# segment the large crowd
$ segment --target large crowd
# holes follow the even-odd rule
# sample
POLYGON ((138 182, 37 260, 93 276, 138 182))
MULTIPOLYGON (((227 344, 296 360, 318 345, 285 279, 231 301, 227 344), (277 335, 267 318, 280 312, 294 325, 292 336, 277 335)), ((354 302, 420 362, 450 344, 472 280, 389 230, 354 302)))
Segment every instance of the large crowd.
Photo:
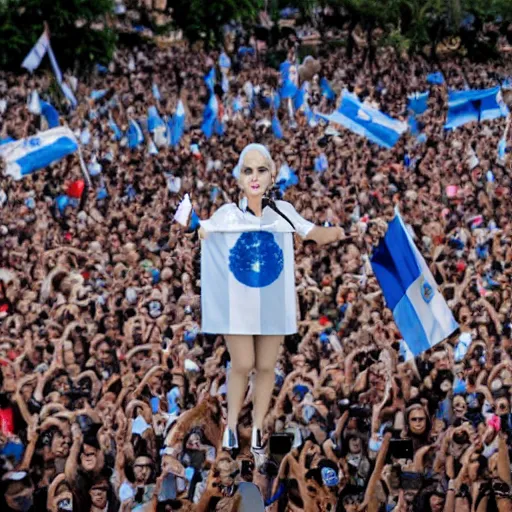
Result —
MULTIPOLYGON (((433 512, 512 510, 510 451, 512 371, 511 313, 512 235, 510 166, 497 153, 506 118, 444 131, 448 88, 488 88, 507 75, 507 61, 475 64, 462 57, 451 58, 444 68, 446 85, 432 86, 425 81, 431 66, 420 57, 405 58, 390 48, 379 48, 372 69, 363 63, 364 49, 348 59, 343 48, 319 51, 320 72, 338 93, 345 87, 390 115, 405 122, 407 94, 430 89, 429 108, 419 119, 422 136, 404 135, 393 149, 385 150, 341 128, 327 133, 324 123, 309 123, 301 110, 291 118, 285 104, 281 108, 282 140, 272 134, 270 108, 261 98, 277 86, 280 74, 256 54, 233 55, 228 90, 223 97, 224 134, 206 139, 199 127, 208 94, 203 78, 220 53, 193 51, 186 45, 173 48, 119 49, 107 70, 79 78, 76 93, 80 105, 61 116, 78 137, 93 179, 84 208, 55 208, 55 199, 82 175, 75 155, 20 181, 0 178, 0 508, 1 512, 238 510, 240 481, 254 482, 260 489, 270 511, 404 511, 433 512), (232 171, 244 146, 252 141, 266 144, 279 167, 286 162, 298 175, 298 183, 284 191, 284 198, 311 222, 343 226, 349 242, 324 248, 295 240, 299 333, 286 338, 275 372, 275 389, 266 422, 267 462, 257 471, 250 455, 251 385, 239 424, 240 452, 235 460, 220 447, 226 412, 226 379, 230 360, 222 337, 201 334, 199 237, 172 220, 181 197, 188 192, 199 217, 205 219, 224 203, 241 199, 232 171), (397 205, 461 327, 452 338, 414 360, 404 361, 400 335, 370 267, 371 251, 384 233, 397 205), (157 154, 149 154, 147 142, 132 150, 113 137, 109 115, 124 133, 132 118, 144 118, 152 105, 163 115, 172 116, 181 97, 188 126, 177 148, 160 143, 157 154), (314 161, 324 154, 327 161, 319 173, 314 161), (106 96, 94 102, 91 91, 107 90, 106 96), (232 108, 236 96, 243 108, 232 108), (151 93, 158 85, 160 101, 151 93)), ((34 89, 48 98, 52 77, 41 72, 18 75, 0 72, 1 137, 24 138, 40 129, 41 118, 29 112, 26 99, 34 89)), ((317 75, 310 83, 309 104, 319 111, 330 112, 337 104, 322 96, 317 75)))

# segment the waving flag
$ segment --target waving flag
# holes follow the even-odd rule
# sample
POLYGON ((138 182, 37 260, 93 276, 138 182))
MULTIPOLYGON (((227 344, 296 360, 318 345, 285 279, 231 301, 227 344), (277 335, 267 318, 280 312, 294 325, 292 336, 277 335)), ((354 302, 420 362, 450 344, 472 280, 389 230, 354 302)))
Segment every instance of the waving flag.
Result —
POLYGON ((159 115, 157 110, 155 106, 151 106, 148 110, 148 114, 147 127, 149 132, 152 133, 158 128, 165 127, 165 123, 164 122, 159 115))
POLYGON ((203 123, 202 121, 201 129, 207 138, 211 137, 213 133, 215 124, 217 118, 218 110, 218 102, 215 94, 211 94, 209 101, 205 108, 203 115, 203 123))
POLYGON ((34 70, 38 68, 47 51, 50 44, 48 33, 45 30, 38 40, 34 46, 27 55, 23 61, 21 65, 32 73, 34 70))
POLYGON ((394 119, 374 108, 362 103, 356 95, 344 90, 342 98, 342 102, 338 110, 329 115, 319 114, 317 115, 327 120, 341 125, 353 132, 367 138, 373 142, 383 147, 390 148, 394 146, 400 137, 407 129, 407 123, 402 122, 394 119))
POLYGON ((416 92, 408 96, 408 109, 416 115, 421 115, 427 110, 428 106, 429 91, 422 93, 416 92))
POLYGON ((330 101, 331 101, 335 100, 336 96, 331 86, 325 77, 322 77, 320 81, 320 86, 322 95, 328 99, 330 101))
POLYGON ((273 133, 276 138, 281 139, 283 138, 283 134, 280 122, 277 116, 277 115, 274 114, 271 125, 273 133))
POLYGON ((131 149, 137 148, 144 140, 144 136, 140 127, 135 120, 130 120, 129 125, 127 136, 128 138, 128 147, 131 149))
POLYGON ((293 99, 294 109, 298 110, 304 105, 305 101, 305 91, 306 83, 304 83, 297 91, 297 92, 293 99))
POLYGON ((67 84, 63 80, 62 73, 56 59, 51 46, 49 36, 46 29, 23 61, 21 66, 32 72, 38 68, 45 54, 48 53, 49 58, 57 81, 59 84, 64 95, 70 102, 73 107, 76 107, 77 101, 73 93, 67 84))
POLYGON ((158 85, 155 83, 153 83, 152 86, 152 94, 156 101, 161 101, 161 96, 158 85))
POLYGON ((459 327, 445 300, 437 288, 437 284, 421 254, 416 247, 398 211, 397 210, 394 219, 389 223, 387 233, 375 250, 371 259, 372 268, 381 286, 388 308, 392 310, 395 321, 406 343, 408 350, 413 356, 417 356, 450 336, 459 327))
POLYGON ((280 168, 276 179, 276 183, 278 186, 282 194, 290 187, 296 185, 299 181, 297 176, 295 172, 285 163, 283 163, 280 168))
POLYGON ((282 86, 281 84, 280 95, 282 99, 293 98, 297 94, 298 88, 294 81, 290 77, 290 73, 291 65, 287 60, 280 65, 281 78, 282 86))
POLYGON ((449 92, 448 99, 448 111, 445 129, 453 129, 470 122, 477 122, 499 118, 507 115, 509 111, 502 98, 501 92, 501 88, 498 86, 493 88, 481 90, 473 90, 453 91, 449 92))
POLYGON ((438 72, 431 73, 427 75, 427 83, 429 83, 433 85, 442 85, 444 82, 444 77, 442 73, 438 71, 438 72))
POLYGON ((41 113, 45 118, 47 122, 50 129, 60 126, 59 115, 56 109, 49 103, 41 100, 40 102, 41 108, 41 113))
POLYGON ((112 130, 114 133, 114 139, 118 141, 122 139, 123 133, 112 118, 113 117, 109 117, 109 121, 108 122, 109 126, 112 130))
POLYGON ((179 143, 183 134, 185 125, 185 111, 183 103, 181 100, 179 100, 176 111, 174 115, 171 120, 169 133, 170 135, 170 146, 176 147, 179 143))
POLYGON ((61 159, 70 154, 74 153, 78 148, 78 143, 72 131, 66 127, 58 127, 47 131, 41 132, 34 136, 5 144, 0 147, 0 157, 6 162, 6 167, 5 174, 19 180, 61 159))
POLYGON ((205 77, 204 76, 205 83, 208 89, 211 93, 213 93, 215 84, 215 69, 212 67, 205 77))

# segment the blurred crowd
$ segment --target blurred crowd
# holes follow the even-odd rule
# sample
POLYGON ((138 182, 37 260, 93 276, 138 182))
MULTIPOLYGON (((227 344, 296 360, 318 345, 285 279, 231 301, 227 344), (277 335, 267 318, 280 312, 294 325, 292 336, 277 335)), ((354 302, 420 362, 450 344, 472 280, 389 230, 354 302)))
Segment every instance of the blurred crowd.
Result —
MULTIPOLYGON (((84 208, 56 208, 54 200, 82 176, 76 154, 19 182, 3 177, 0 182, 0 504, 1 512, 239 510, 239 482, 254 482, 260 489, 269 511, 408 511, 435 512, 512 510, 510 453, 512 370, 511 315, 512 236, 510 167, 497 148, 506 126, 506 118, 444 131, 448 88, 490 88, 507 74, 507 62, 476 64, 455 56, 444 67, 446 85, 432 87, 425 82, 431 66, 419 57, 405 58, 389 48, 377 49, 373 72, 363 63, 363 51, 348 59, 343 48, 320 52, 321 73, 338 93, 344 86, 391 116, 406 121, 407 94, 430 89, 429 108, 419 119, 421 136, 405 135, 392 150, 385 150, 348 131, 309 121, 301 110, 291 115, 285 103, 279 111, 284 138, 275 137, 271 128, 272 114, 265 99, 278 84, 279 74, 251 52, 232 57, 228 91, 219 91, 225 134, 206 139, 199 127, 208 95, 203 77, 220 55, 181 48, 118 50, 109 68, 79 78, 76 90, 79 106, 60 115, 79 138, 92 181, 84 208), (295 240, 299 333, 286 338, 275 372, 275 390, 266 422, 267 463, 256 471, 250 453, 251 385, 239 424, 241 450, 235 461, 221 449, 229 357, 222 337, 201 334, 199 247, 197 236, 172 221, 182 194, 189 193, 199 218, 206 219, 224 203, 241 199, 232 171, 242 148, 251 141, 267 145, 279 168, 286 163, 298 175, 298 184, 280 191, 301 215, 319 225, 341 225, 350 242, 319 249, 312 243, 295 240), (401 338, 369 264, 370 253, 383 235, 397 205, 461 327, 451 339, 416 359, 405 362, 401 338), (149 138, 135 150, 128 149, 125 136, 116 141, 109 120, 126 133, 130 119, 143 119, 154 105, 162 117, 173 115, 180 97, 185 107, 187 129, 176 148, 159 142, 157 152, 148 150, 149 138), (102 99, 91 99, 91 91, 107 90, 102 99)), ((50 76, 41 71, 32 76, 0 73, 0 99, 6 100, 0 116, 0 137, 24 138, 40 129, 41 118, 28 112, 27 98, 34 89, 43 98, 55 93, 50 76)), ((337 103, 321 94, 318 74, 309 82, 309 106, 330 113, 337 103)))

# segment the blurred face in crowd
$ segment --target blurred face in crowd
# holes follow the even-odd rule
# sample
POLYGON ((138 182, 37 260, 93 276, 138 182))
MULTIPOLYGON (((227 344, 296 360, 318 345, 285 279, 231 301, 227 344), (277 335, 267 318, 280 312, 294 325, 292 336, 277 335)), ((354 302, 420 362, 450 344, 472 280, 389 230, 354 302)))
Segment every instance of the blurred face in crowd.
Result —
POLYGON ((412 434, 416 435, 420 435, 424 434, 426 429, 427 423, 427 418, 426 413, 423 409, 414 409, 410 412, 409 417, 409 428, 412 434))
POLYGON ((57 457, 67 457, 69 453, 70 443, 70 437, 58 430, 54 433, 51 444, 51 452, 57 457))
POLYGON ((452 406, 454 415, 457 418, 461 418, 465 416, 467 412, 467 405, 465 400, 463 396, 459 395, 458 395, 454 397, 452 406))
POLYGON ((262 197, 272 184, 271 163, 259 150, 249 150, 245 156, 240 170, 239 185, 248 199, 254 197, 262 197))
POLYGON ((112 350, 109 344, 105 342, 102 342, 98 347, 97 354, 98 360, 104 365, 108 365, 112 363, 113 361, 112 350))
POLYGON ((92 471, 96 468, 97 462, 98 451, 95 447, 85 444, 84 444, 82 453, 80 457, 81 465, 85 471, 92 471))
POLYGON ((138 457, 135 461, 133 468, 134 475, 137 484, 146 484, 151 474, 151 460, 147 457, 138 457))
POLYGON ((359 454, 361 451, 362 447, 361 443, 361 439, 357 437, 352 437, 349 441, 349 449, 350 453, 355 454, 359 454))
POLYGON ((107 494, 108 488, 106 484, 105 485, 92 488, 89 493, 91 500, 93 506, 100 509, 104 509, 107 505, 107 494))
POLYGON ((429 501, 431 509, 432 512, 442 512, 444 507, 444 498, 440 496, 435 494, 430 497, 429 501))

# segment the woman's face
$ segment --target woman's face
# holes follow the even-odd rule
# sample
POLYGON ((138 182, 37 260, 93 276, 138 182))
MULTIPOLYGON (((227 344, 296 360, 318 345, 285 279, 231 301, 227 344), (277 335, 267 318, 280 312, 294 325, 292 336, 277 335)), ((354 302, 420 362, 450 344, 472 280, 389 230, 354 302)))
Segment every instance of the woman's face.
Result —
POLYGON ((112 362, 112 355, 110 347, 108 343, 104 342, 102 342, 98 347, 97 353, 97 357, 100 362, 104 364, 111 364, 112 362))
POLYGON ((133 468, 135 479, 137 484, 146 484, 149 479, 151 472, 151 468, 149 464, 145 461, 140 461, 136 460, 133 468))
POLYGON ((457 418, 461 418, 465 416, 467 412, 467 406, 466 402, 462 396, 455 396, 453 400, 453 408, 454 416, 457 418))
POLYGON ((54 456, 59 457, 67 457, 69 453, 70 443, 70 437, 66 435, 59 431, 56 431, 52 439, 51 446, 51 451, 54 456))
POLYGON ((361 451, 361 442, 360 438, 356 437, 352 437, 349 441, 349 449, 350 453, 355 454, 359 454, 361 451))
POLYGON ((105 509, 107 505, 107 489, 102 489, 95 488, 90 490, 89 495, 90 493, 91 502, 93 506, 101 510, 105 509))
POLYGON ((245 156, 240 172, 239 184, 247 198, 256 197, 262 197, 271 185, 272 181, 271 168, 270 163, 258 150, 250 150, 245 156))
POLYGON ((97 464, 97 460, 98 450, 92 446, 84 445, 82 453, 80 457, 80 461, 82 466, 85 471, 90 472, 95 469, 97 464))
POLYGON ((440 496, 436 495, 432 495, 429 500, 430 504, 431 511, 434 512, 442 512, 444 507, 444 499, 440 496))
POLYGON ((409 419, 409 428, 411 432, 416 435, 421 435, 425 433, 427 421, 426 414, 424 410, 420 409, 415 409, 410 412, 409 419))

